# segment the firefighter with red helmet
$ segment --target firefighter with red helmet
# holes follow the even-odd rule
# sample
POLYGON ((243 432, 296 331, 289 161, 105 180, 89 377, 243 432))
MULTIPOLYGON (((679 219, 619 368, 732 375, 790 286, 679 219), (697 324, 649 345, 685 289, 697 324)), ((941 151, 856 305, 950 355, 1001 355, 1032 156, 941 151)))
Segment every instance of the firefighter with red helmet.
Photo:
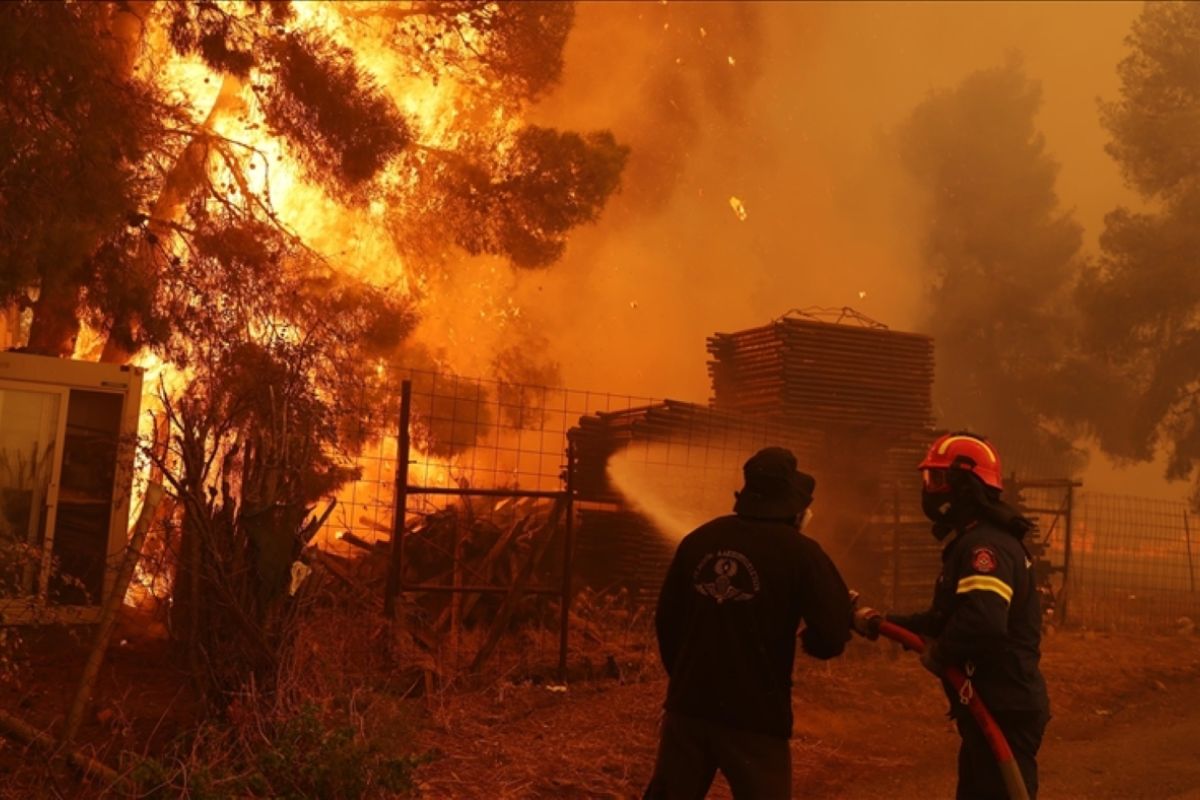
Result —
MULTIPOLYGON (((959 431, 938 437, 919 466, 923 476, 922 508, 933 523, 933 535, 940 541, 949 539, 942 552, 942 569, 935 586, 932 605, 927 611, 905 615, 887 615, 887 619, 927 638, 922 663, 939 678, 947 664, 959 665, 1001 728, 1015 756, 1030 798, 1036 798, 1038 781, 1036 757, 1050 713, 1045 682, 1039 668, 1041 611, 1033 561, 1022 540, 1034 525, 1000 498, 1003 487, 1000 459, 993 445, 981 436, 959 431)), ((944 683, 962 742, 958 756, 957 800, 986 800, 1008 796, 995 758, 980 728, 948 684, 944 683)), ((878 636, 879 613, 864 607, 855 612, 854 630, 870 638, 878 636)))

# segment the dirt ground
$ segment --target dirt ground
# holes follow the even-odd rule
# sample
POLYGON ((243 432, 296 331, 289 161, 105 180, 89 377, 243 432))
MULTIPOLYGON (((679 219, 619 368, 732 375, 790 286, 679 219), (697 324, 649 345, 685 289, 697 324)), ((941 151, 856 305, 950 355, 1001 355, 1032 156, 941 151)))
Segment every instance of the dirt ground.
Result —
MULTIPOLYGON (((1042 798, 1200 800, 1200 637, 1176 635, 1125 635, 1070 632, 1049 636, 1045 644, 1044 667, 1050 686, 1053 714, 1040 757, 1042 798)), ((608 683, 555 692, 544 686, 496 686, 484 692, 447 699, 434 713, 421 742, 437 755, 419 774, 424 798, 627 798, 639 796, 652 767, 664 678, 633 684, 608 683)), ((890 644, 855 641, 844 659, 826 664, 803 660, 797 666, 795 691, 796 733, 792 743, 795 796, 871 800, 952 797, 957 736, 944 714, 945 701, 938 686, 911 657, 890 644)), ((727 788, 717 783, 709 797, 728 798, 727 788)))
MULTIPOLYGON (((123 752, 150 753, 195 723, 199 709, 190 691, 186 672, 164 638, 145 634, 152 624, 125 608, 94 689, 95 701, 85 716, 78 737, 81 749, 109 765, 116 765, 123 752)), ((15 683, 0 683, 0 709, 53 736, 58 734, 90 648, 92 630, 84 628, 66 630, 52 627, 42 630, 22 629, 28 644, 21 680, 15 683)), ((46 754, 11 738, 0 738, 0 798, 90 798, 97 795, 96 786, 78 783, 74 775, 61 770, 38 769, 46 764, 46 754)))
MULTIPOLYGON (((553 684, 493 680, 480 690, 439 692, 406 701, 416 728, 405 746, 430 757, 416 775, 421 797, 434 800, 638 798, 652 767, 665 682, 647 642, 639 635, 620 649, 624 661, 578 671, 599 677, 572 682, 564 692, 553 684), (616 671, 625 679, 603 677, 616 671)), ((1053 715, 1041 754, 1042 798, 1102 800, 1200 800, 1200 636, 1066 632, 1046 637, 1043 665, 1050 685, 1053 715)), ((858 800, 908 800, 952 797, 957 736, 944 714, 946 705, 939 687, 910 655, 890 643, 855 640, 843 658, 827 663, 798 658, 794 696, 796 735, 792 742, 795 797, 858 800)), ((117 710, 104 724, 91 714, 80 738, 112 764, 121 750, 154 751, 153 742, 179 733, 195 715, 181 671, 171 667, 164 641, 122 643, 119 636, 101 677, 96 708, 117 710)), ((79 668, 82 646, 56 646, 35 667, 36 685, 0 691, 0 706, 48 730, 59 719, 79 668)), ((29 795, 23 789, 12 794, 5 778, 36 754, 0 739, 0 797, 90 797, 94 794, 66 779, 29 795)), ((719 779, 710 797, 730 797, 719 779)))

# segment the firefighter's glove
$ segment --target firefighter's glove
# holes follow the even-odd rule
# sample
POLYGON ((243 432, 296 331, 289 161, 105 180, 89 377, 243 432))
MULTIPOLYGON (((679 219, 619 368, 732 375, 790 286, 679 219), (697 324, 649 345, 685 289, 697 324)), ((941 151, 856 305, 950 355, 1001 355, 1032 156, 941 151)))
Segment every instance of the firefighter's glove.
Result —
POLYGON ((927 640, 920 657, 920 662, 923 667, 932 674, 940 679, 943 676, 944 666, 940 658, 940 654, 935 640, 927 640))
POLYGON ((852 628, 854 632, 871 641, 878 639, 880 627, 883 617, 881 613, 869 607, 854 608, 852 623, 852 628))

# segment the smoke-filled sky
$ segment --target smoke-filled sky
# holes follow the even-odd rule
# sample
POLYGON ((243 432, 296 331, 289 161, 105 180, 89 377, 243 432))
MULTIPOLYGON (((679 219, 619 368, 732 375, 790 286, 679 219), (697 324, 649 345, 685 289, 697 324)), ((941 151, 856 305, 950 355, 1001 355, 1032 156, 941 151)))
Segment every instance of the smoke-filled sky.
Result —
MULTIPOLYGON (((568 387, 701 401, 709 397, 705 342, 708 334, 762 324, 796 306, 853 307, 897 329, 917 329, 928 314, 927 278, 918 259, 922 208, 896 161, 892 133, 930 92, 954 87, 972 72, 1019 59, 1044 91, 1039 121, 1049 154, 1060 162, 1059 201, 1084 226, 1086 251, 1094 252, 1105 214, 1117 205, 1137 203, 1104 148, 1108 136, 1100 126, 1097 102, 1117 95, 1116 67, 1140 3, 581 3, 567 47, 563 82, 531 114, 531 122, 579 130, 610 129, 632 150, 620 194, 612 199, 598 224, 576 231, 563 261, 548 270, 518 274, 507 301, 519 309, 527 327, 542 333, 568 387), (733 196, 745 206, 743 221, 730 205, 733 196)), ((1183 497, 1186 485, 1165 485, 1157 464, 1118 472, 1097 456, 1084 478, 1091 489, 1183 497)), ((494 272, 496 267, 477 262, 473 268, 494 272)))
POLYGON ((974 70, 1001 65, 1015 53, 1044 88, 1041 122, 1049 150, 1062 164, 1059 186, 1064 209, 1074 208, 1092 247, 1107 209, 1132 198, 1103 148, 1106 137, 1098 122, 1096 98, 1115 96, 1124 36, 1140 5, 1119 3, 831 4, 582 4, 568 47, 563 85, 537 112, 546 121, 578 128, 609 127, 633 148, 623 193, 612 201, 601 223, 576 235, 564 264, 523 282, 524 297, 537 292, 550 300, 539 305, 555 331, 567 384, 658 396, 707 397, 704 337, 714 331, 761 324, 792 307, 850 305, 896 328, 914 328, 923 314, 924 290, 916 261, 918 221, 892 153, 889 134, 931 90, 952 87, 974 70), (740 222, 729 204, 732 195, 744 202, 748 218, 740 222))

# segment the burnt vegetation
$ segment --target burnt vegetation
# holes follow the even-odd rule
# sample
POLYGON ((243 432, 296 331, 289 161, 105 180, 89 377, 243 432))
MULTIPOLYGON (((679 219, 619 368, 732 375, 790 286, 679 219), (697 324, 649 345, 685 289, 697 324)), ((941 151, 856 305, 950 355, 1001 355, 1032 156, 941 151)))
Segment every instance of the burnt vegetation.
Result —
POLYGON ((411 142, 411 134, 403 117, 365 70, 358 66, 352 52, 318 35, 290 33, 274 44, 270 83, 261 94, 266 120, 276 134, 282 136, 300 151, 302 163, 321 181, 343 190, 351 190, 372 179, 411 142))
MULTIPOLYGON (((309 9, 287 0, 82 2, 0 2, 0 304, 20 308, 27 352, 120 362, 151 358, 175 379, 158 383, 154 440, 142 443, 147 475, 167 488, 151 549, 164 554, 170 594, 166 632, 200 708, 197 728, 122 765, 148 796, 392 797, 414 789, 408 741, 382 723, 399 719, 399 698, 430 689, 438 664, 395 664, 380 655, 393 640, 376 607, 387 554, 365 541, 361 581, 343 564, 314 555, 317 576, 298 590, 291 572, 334 509, 333 495, 361 475, 354 456, 396 422, 396 397, 383 366, 437 367, 437 354, 413 341, 428 286, 474 258, 520 270, 547 270, 563 259, 578 228, 597 222, 620 185, 632 150, 609 131, 562 130, 526 121, 525 112, 557 86, 576 9, 568 2, 342 2, 309 9), (335 238, 293 226, 271 192, 281 171, 310 191, 308 202, 347 223, 335 238), (404 270, 354 263, 358 237, 379 231, 404 270), (206 77, 183 92, 170 68, 180 60, 206 77), (422 114, 422 99, 451 85, 436 115, 422 114)), ((920 250, 931 311, 923 327, 938 341, 937 417, 950 426, 968 425, 1006 442, 1006 452, 1051 454, 1036 467, 1046 473, 1078 470, 1086 436, 1117 458, 1145 460, 1166 449, 1170 478, 1200 477, 1200 4, 1156 1, 1140 13, 1118 71, 1121 92, 1099 108, 1113 157, 1144 202, 1108 214, 1098 255, 1084 251, 1081 226, 1056 195, 1057 164, 1036 127, 1042 90, 1019 60, 977 72, 917 104, 890 141, 924 203, 920 250)), ((561 372, 536 331, 518 348, 505 339, 489 357, 496 388, 451 376, 440 399, 417 377, 412 445, 446 460, 469 451, 488 425, 534 428, 544 411, 530 384, 558 384, 561 372)), ((637 90, 651 107, 639 140, 643 182, 628 208, 655 212, 675 190, 702 133, 705 112, 740 117, 747 96, 737 76, 761 70, 757 47, 738 61, 706 62, 702 89, 673 68, 652 72, 637 90)), ((551 504, 489 509, 466 502, 432 513, 413 534, 430 577, 445 578, 441 555, 461 549, 472 569, 506 581, 539 563, 562 509, 551 504)), ((466 591, 464 604, 420 608, 434 630, 498 617, 495 599, 466 591)), ((603 621, 637 614, 596 594, 575 611, 586 637, 604 639, 603 621)), ((703 10, 749 41, 759 36, 757 12, 735 7, 703 10)), ((0 640, 0 680, 13 665, 0 640)))
MULTIPOLYGON (((358 476, 351 457, 382 430, 385 393, 373 367, 403 354, 420 316, 410 289, 368 277, 339 252, 322 252, 283 219, 271 194, 272 176, 292 161, 333 211, 376 215, 372 224, 389 233, 410 275, 477 254, 499 256, 517 268, 548 267, 562 256, 572 229, 594 221, 618 186, 627 150, 608 132, 579 133, 511 124, 527 104, 555 86, 574 12, 571 3, 346 3, 323 8, 338 24, 315 25, 288 2, 149 2, 145 3, 5 3, 0 9, 0 298, 24 310, 28 352, 123 362, 148 353, 172 367, 179 380, 160 384, 156 441, 146 446, 151 477, 169 490, 155 523, 173 562, 170 634, 185 654, 192 683, 209 708, 224 713, 250 688, 281 710, 278 687, 294 658, 301 599, 290 594, 290 568, 328 513, 336 489, 358 476), (434 136, 401 106, 408 85, 457 80, 451 122, 434 136), (206 67, 207 106, 181 94, 162 65, 183 56, 206 67)), ((355 768, 335 777, 363 785, 325 785, 326 776, 290 776, 309 783, 289 789, 283 769, 243 791, 272 796, 359 796, 375 779, 355 768)), ((327 708, 269 722, 304 739, 297 747, 321 748, 327 708)), ((428 428, 431 449, 453 453, 471 445, 477 427, 428 428)), ((277 747, 282 765, 302 756, 277 747)), ((379 779, 379 785, 400 789, 405 781, 379 779)), ((174 773, 156 776, 178 789, 174 773)))

